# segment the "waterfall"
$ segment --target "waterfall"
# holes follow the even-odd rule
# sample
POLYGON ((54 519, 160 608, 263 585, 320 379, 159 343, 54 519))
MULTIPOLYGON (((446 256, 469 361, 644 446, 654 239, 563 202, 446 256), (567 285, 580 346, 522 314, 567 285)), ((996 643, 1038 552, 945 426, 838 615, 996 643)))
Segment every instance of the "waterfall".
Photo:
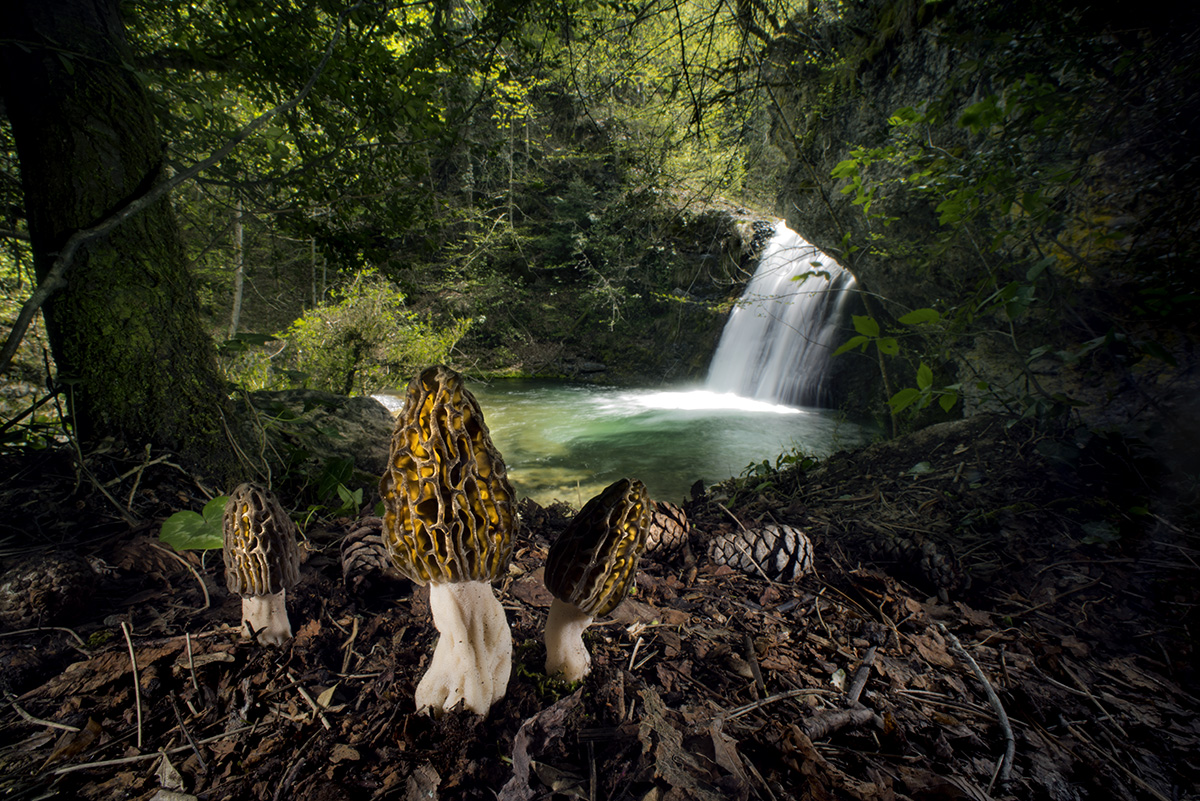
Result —
POLYGON ((780 221, 763 249, 757 269, 727 321, 709 369, 707 388, 716 392, 731 392, 741 396, 795 406, 820 406, 829 402, 826 384, 828 361, 838 344, 837 338, 850 288, 855 284, 851 274, 780 221))

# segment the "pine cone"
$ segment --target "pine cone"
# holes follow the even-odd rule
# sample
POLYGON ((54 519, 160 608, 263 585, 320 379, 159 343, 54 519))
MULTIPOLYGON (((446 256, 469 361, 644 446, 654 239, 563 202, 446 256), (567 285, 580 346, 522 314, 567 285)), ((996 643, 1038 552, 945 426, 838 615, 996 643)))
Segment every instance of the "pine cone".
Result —
POLYGON ((72 622, 82 614, 93 600, 97 587, 97 574, 82 556, 69 553, 41 552, 23 558, 0 576, 0 629, 21 629, 39 626, 62 625, 72 622))
POLYGON ((645 552, 659 552, 668 553, 680 549, 687 543, 690 529, 686 514, 680 506, 668 502, 658 501, 652 514, 646 540, 645 552))
POLYGON ((396 580, 404 578, 394 566, 382 540, 382 519, 377 517, 368 517, 361 520, 359 527, 349 533, 341 544, 341 562, 344 582, 351 591, 358 591, 364 582, 368 584, 381 577, 396 580))
POLYGON ((785 525, 768 524, 759 528, 746 530, 740 528, 714 538, 709 544, 709 557, 716 563, 736 568, 752 576, 760 576, 759 567, 770 579, 782 581, 794 581, 812 569, 813 549, 810 539, 799 529, 785 525))

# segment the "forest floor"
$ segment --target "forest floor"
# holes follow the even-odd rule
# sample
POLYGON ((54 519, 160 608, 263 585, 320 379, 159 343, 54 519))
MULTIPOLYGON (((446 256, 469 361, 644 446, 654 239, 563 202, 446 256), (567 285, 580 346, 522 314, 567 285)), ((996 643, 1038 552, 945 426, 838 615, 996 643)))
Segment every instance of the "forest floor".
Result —
POLYGON ((0 693, 0 794, 6 798, 403 799, 1172 799, 1200 798, 1196 612, 1200 597, 1200 541, 1194 512, 1147 495, 1165 483, 1114 441, 1061 442, 989 419, 972 419, 790 470, 714 486, 685 505, 693 526, 689 548, 644 557, 634 596, 588 631, 595 670, 577 687, 545 678, 541 634, 549 601, 540 573, 549 545, 571 510, 524 503, 524 525, 510 573, 499 589, 513 632, 514 666, 508 692, 485 719, 460 710, 435 719, 415 712, 412 694, 436 641, 425 590, 377 571, 351 544, 369 539, 371 521, 345 519, 307 528, 301 583, 288 597, 296 638, 280 650, 239 639, 240 600, 225 591, 218 554, 176 553, 156 540, 164 516, 204 502, 201 487, 169 461, 112 452, 76 461, 57 451, 3 461, 0 518, 5 573, 0 579, 0 693), (781 522, 807 530, 816 547, 815 571, 787 584, 710 563, 704 542, 724 531, 781 522), (21 606, 21 587, 39 569, 31 605, 21 606))

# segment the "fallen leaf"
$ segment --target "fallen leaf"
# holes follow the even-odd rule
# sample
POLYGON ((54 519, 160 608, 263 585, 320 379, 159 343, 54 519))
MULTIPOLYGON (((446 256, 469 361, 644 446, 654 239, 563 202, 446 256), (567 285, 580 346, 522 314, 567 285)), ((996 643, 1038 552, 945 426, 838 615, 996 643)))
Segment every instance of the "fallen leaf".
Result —
POLYGON ((42 765, 43 770, 46 766, 78 755, 94 744, 101 732, 101 726, 95 719, 89 718, 88 722, 84 728, 78 731, 65 734, 55 750, 42 765))

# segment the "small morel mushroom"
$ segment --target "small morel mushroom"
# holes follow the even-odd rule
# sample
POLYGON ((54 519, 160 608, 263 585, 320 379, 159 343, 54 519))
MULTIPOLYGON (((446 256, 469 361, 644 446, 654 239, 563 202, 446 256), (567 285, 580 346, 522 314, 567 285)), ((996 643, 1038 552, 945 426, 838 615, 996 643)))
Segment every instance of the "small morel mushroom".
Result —
POLYGON ((295 526, 272 493, 246 482, 238 486, 229 497, 223 516, 224 542, 223 553, 227 586, 230 592, 242 596, 243 637, 255 637, 263 645, 282 645, 292 638, 292 632, 286 608, 286 591, 295 586, 299 578, 299 556, 295 526))
POLYGON ((516 520, 515 502, 503 459, 493 445, 478 404, 458 373, 437 365, 424 370, 407 388, 406 400, 392 436, 389 465, 379 485, 385 508, 382 539, 395 566, 406 576, 419 584, 430 584, 430 606, 439 637, 430 665, 415 690, 416 708, 439 714, 461 703, 482 716, 505 694, 511 670, 512 642, 506 615, 490 584, 505 573, 511 557, 516 520))
POLYGON ((739 528, 716 537, 709 544, 709 557, 713 562, 740 570, 752 576, 760 575, 760 571, 772 580, 795 581, 812 569, 813 557, 813 547, 807 535, 799 529, 788 525, 769 524, 753 529, 739 528))
POLYGON ((680 506, 668 502, 656 501, 652 512, 646 539, 645 552, 650 553, 655 552, 668 553, 678 550, 687 542, 689 534, 689 525, 686 514, 680 506))
POLYGON ((551 546, 545 568, 545 584, 554 596, 546 625, 545 642, 547 652, 546 671, 548 675, 561 674, 566 681, 580 681, 590 670, 591 658, 581 636, 595 617, 609 613, 624 600, 633 582, 645 543, 653 502, 648 498, 643 483, 637 480, 621 479, 587 502, 551 546))

